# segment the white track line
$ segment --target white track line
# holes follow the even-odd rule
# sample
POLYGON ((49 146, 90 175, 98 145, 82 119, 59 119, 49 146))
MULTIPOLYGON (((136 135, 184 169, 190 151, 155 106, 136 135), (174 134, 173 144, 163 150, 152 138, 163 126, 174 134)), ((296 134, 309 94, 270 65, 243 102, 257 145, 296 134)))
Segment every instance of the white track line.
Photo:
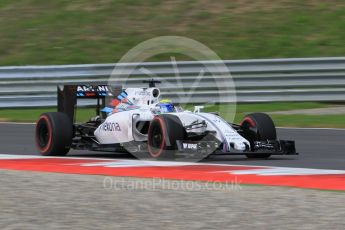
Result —
MULTIPOLYGON (((64 156, 58 157, 46 156, 24 155, 20 155, 0 154, 0 160, 27 159, 63 159, 86 160, 94 161, 101 160, 105 160, 105 162, 86 163, 82 163, 86 166, 92 166, 92 164, 105 164, 105 165, 109 164, 110 167, 138 167, 153 166, 159 167, 184 166, 197 165, 226 166, 224 167, 233 166, 241 166, 253 168, 263 168, 255 170, 267 170, 271 169, 283 171, 287 173, 291 171, 300 173, 310 173, 307 175, 316 174, 322 174, 321 172, 328 174, 345 174, 345 170, 325 169, 306 168, 277 166, 257 165, 231 164, 219 164, 204 162, 182 162, 162 161, 158 161, 127 159, 126 160, 120 159, 99 158, 93 157, 84 157, 70 156, 72 157, 64 156), (113 161, 113 166, 111 164, 113 161)), ((264 171, 265 173, 269 172, 264 171)))

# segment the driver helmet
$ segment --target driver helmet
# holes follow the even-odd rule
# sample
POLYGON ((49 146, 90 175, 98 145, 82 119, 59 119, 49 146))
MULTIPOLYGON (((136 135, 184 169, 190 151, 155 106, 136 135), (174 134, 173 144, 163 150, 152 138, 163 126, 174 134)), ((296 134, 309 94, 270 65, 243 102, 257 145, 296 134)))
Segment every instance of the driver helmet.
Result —
POLYGON ((173 102, 172 104, 170 100, 161 100, 159 104, 158 104, 160 108, 161 112, 161 113, 165 113, 174 112, 174 107, 173 102))

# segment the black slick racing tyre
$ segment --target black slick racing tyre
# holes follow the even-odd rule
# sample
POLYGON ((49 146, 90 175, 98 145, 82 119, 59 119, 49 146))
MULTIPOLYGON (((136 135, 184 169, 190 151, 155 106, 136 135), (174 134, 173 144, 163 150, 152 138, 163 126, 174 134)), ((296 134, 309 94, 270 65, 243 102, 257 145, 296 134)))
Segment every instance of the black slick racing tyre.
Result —
POLYGON ((148 133, 148 150, 151 157, 157 159, 174 159, 177 150, 177 146, 176 141, 184 139, 186 134, 185 130, 179 118, 176 116, 168 114, 163 114, 155 117, 151 122, 148 133))
POLYGON ((65 113, 57 112, 49 112, 41 115, 36 124, 35 134, 35 138, 36 146, 41 155, 46 156, 62 156, 66 155, 69 151, 71 146, 73 135, 73 125, 69 118, 65 113))
MULTIPOLYGON (((252 146, 253 146, 255 140, 256 141, 277 140, 276 129, 274 123, 270 117, 267 114, 263 113, 251 113, 253 114, 246 115, 242 122, 241 123, 242 128, 244 131, 244 137, 248 140, 249 140, 252 146)), ((249 158, 268 158, 272 155, 271 154, 267 154, 263 153, 264 154, 247 154, 245 155, 249 158)))

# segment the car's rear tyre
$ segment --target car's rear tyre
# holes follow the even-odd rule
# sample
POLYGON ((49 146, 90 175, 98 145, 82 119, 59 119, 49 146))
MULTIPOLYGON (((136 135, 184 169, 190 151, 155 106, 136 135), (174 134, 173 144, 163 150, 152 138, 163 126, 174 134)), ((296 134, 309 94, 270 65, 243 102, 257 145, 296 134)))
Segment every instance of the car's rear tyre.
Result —
POLYGON ((164 115, 155 116, 150 125, 148 133, 148 150, 151 157, 157 159, 174 159, 177 151, 177 146, 176 141, 184 139, 186 134, 185 130, 179 118, 173 115, 163 114, 164 115))
MULTIPOLYGON (((252 147, 254 142, 255 141, 275 140, 277 139, 276 130, 274 123, 270 117, 267 114, 263 113, 251 113, 253 114, 246 115, 242 122, 241 123, 242 128, 244 131, 245 138, 249 140, 251 144, 252 147)), ((264 158, 264 159, 268 158, 272 155, 270 154, 263 153, 261 154, 247 154, 246 156, 249 158, 264 158)))
POLYGON ((65 113, 57 112, 49 112, 41 115, 36 124, 35 137, 36 144, 37 148, 41 155, 48 156, 62 156, 66 155, 69 151, 71 146, 73 135, 73 125, 69 117, 65 113))

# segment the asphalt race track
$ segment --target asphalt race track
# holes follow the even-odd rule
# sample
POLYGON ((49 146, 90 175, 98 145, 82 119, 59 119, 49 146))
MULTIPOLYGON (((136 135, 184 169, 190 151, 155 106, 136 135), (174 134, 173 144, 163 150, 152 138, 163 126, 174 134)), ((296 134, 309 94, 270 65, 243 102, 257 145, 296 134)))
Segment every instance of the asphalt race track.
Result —
MULTIPOLYGON (((296 148, 300 155, 296 156, 272 156, 269 160, 252 159, 248 159, 244 156, 212 156, 203 162, 239 165, 259 165, 268 166, 291 167, 309 168, 332 169, 345 169, 345 153, 344 149, 345 143, 345 129, 303 129, 283 128, 278 130, 278 135, 280 139, 290 139, 296 141, 296 148)), ((0 154, 14 154, 37 155, 34 142, 34 124, 0 123, 0 154)), ((67 155, 72 156, 115 158, 134 158, 127 154, 105 153, 99 152, 77 151, 72 151, 67 155)))
MULTIPOLYGON (((104 170, 101 175, 84 175, 80 172, 90 172, 92 165, 76 174, 62 171, 41 171, 37 168, 44 167, 56 170, 57 166, 46 158, 39 163, 35 162, 33 171, 27 168, 31 164, 24 160, 4 163, 6 167, 0 170, 0 208, 0 229, 117 229, 121 228, 136 229, 177 229, 215 229, 327 229, 332 222, 332 229, 343 229, 345 212, 345 194, 343 190, 328 192, 328 185, 343 185, 344 175, 330 175, 333 180, 329 181, 325 175, 285 176, 260 176, 235 174, 235 180, 227 180, 228 187, 223 187, 219 176, 232 177, 229 173, 220 172, 212 174, 210 166, 205 174, 200 171, 193 171, 193 167, 189 167, 182 175, 187 178, 205 176, 217 178, 218 183, 208 183, 193 179, 164 180, 167 173, 176 174, 177 178, 181 176, 181 169, 167 170, 163 167, 154 167, 149 170, 129 168, 126 173, 113 176, 104 172, 118 173, 127 169, 118 167, 110 168, 94 166, 93 170, 104 170), (301 178, 307 179, 308 183, 314 182, 321 186, 327 186, 326 190, 312 189, 301 189, 301 178), (279 186, 256 186, 264 180, 279 183, 279 186), (297 181, 296 187, 286 187, 287 179, 297 181), (246 183, 247 179, 256 177, 255 186, 246 183), (154 176, 143 178, 142 171, 147 175, 150 171, 154 176), (105 186, 106 179, 111 181, 111 187, 105 186), (136 169, 140 176, 131 176, 136 169), (9 169, 10 164, 17 169, 9 169)), ((210 163, 279 166, 330 169, 345 169, 344 144, 345 130, 317 129, 279 129, 278 133, 281 139, 296 139, 299 156, 275 156, 267 160, 250 160, 243 156, 214 156, 203 161, 210 163)), ((0 154, 16 154, 37 155, 34 143, 34 124, 10 124, 0 123, 0 154)), ((109 154, 81 151, 71 151, 69 155, 74 157, 67 160, 53 158, 61 169, 80 167, 75 164, 65 164, 64 160, 73 161, 76 156, 90 157, 94 159, 76 159, 83 161, 97 161, 96 157, 112 159, 135 159, 129 155, 109 154)), ((220 167, 224 170, 224 166, 211 166, 220 167)))

